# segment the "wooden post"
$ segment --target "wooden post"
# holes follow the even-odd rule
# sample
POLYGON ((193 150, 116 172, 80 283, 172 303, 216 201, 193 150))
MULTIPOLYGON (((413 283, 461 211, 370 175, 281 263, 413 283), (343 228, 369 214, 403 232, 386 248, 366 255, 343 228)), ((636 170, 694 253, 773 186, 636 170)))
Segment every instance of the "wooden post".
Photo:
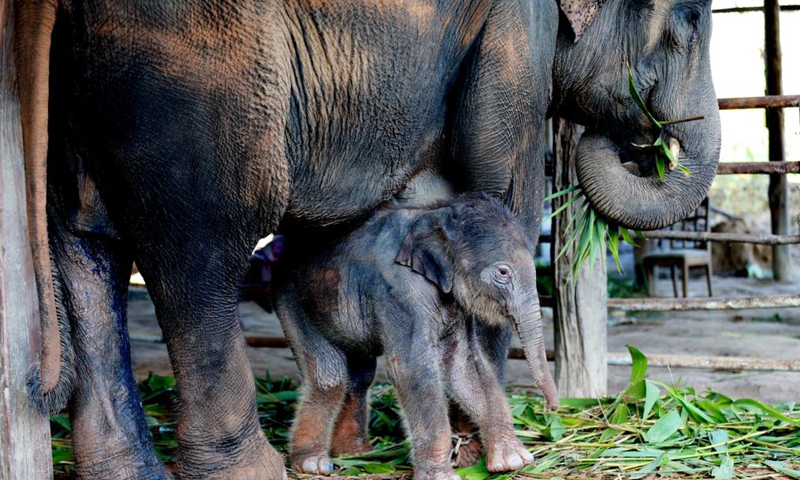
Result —
POLYGON ((42 410, 42 398, 31 400, 26 384, 28 376, 39 360, 40 332, 36 292, 27 229, 20 115, 13 50, 13 6, 11 1, 0 0, 0 92, 0 479, 49 480, 53 478, 48 414, 42 410))
MULTIPOLYGON (((555 260, 566 240, 564 227, 575 213, 577 202, 554 220, 552 231, 552 256, 554 264, 554 306, 556 381, 560 397, 597 397, 606 395, 607 383, 607 353, 606 334, 607 312, 607 275, 603 251, 595 262, 594 269, 590 271, 588 261, 581 269, 576 279, 573 279, 570 266, 574 253, 570 250, 559 259, 555 260)), ((583 128, 562 120, 558 120, 554 122, 555 135, 553 190, 558 191, 577 183, 575 168, 576 146, 583 128)), ((566 200, 565 196, 554 200, 554 210, 566 200)))
MULTIPOLYGON (((764 5, 765 29, 766 95, 782 95, 782 65, 780 41, 780 9, 778 0, 766 0, 764 5)), ((772 233, 778 235, 787 235, 791 233, 791 225, 790 212, 787 204, 789 196, 789 187, 787 175, 770 175, 768 195, 770 205, 772 233)), ((783 110, 778 108, 766 108, 766 123, 769 133, 769 161, 785 161, 783 110)), ((775 279, 781 281, 792 281, 792 273, 791 246, 773 246, 772 265, 775 279)))

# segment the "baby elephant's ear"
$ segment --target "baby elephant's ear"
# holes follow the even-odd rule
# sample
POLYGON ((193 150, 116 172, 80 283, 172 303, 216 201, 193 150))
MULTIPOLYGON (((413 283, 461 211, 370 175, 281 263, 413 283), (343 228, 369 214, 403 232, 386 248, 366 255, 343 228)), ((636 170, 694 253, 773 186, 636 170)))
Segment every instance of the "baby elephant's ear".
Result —
POLYGON ((430 281, 436 284, 443 293, 450 293, 453 285, 454 263, 452 252, 452 242, 455 230, 455 222, 452 209, 445 207, 425 213, 415 220, 405 237, 395 261, 426 277, 430 281))

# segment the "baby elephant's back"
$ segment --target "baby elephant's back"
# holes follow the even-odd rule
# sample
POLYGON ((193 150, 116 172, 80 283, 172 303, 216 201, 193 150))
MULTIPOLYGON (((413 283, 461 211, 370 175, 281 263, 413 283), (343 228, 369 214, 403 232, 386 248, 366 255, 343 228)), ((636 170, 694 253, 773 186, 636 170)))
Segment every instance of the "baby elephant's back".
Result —
POLYGON ((352 351, 356 350, 377 354, 381 351, 376 324, 386 313, 381 311, 392 303, 389 296, 396 295, 397 283, 395 277, 406 269, 394 261, 411 221, 408 210, 379 210, 365 223, 346 237, 325 244, 325 239, 304 238, 300 239, 288 238, 276 271, 273 287, 276 305, 282 321, 291 323, 304 322, 311 324, 330 341, 352 351))

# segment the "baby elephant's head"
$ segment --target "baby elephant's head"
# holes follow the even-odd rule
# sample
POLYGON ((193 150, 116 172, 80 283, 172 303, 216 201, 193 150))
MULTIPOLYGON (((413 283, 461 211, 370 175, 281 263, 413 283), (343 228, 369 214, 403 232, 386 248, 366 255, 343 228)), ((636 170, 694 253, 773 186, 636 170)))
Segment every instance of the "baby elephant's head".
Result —
POLYGON ((542 328, 541 311, 536 290, 536 273, 532 255, 533 245, 511 212, 496 200, 486 197, 464 197, 427 211, 416 218, 406 236, 396 258, 397 262, 411 268, 437 285, 442 293, 451 294, 466 314, 474 314, 483 321, 495 324, 511 322, 518 331, 525 354, 536 384, 545 395, 548 407, 556 407, 558 403, 556 389, 547 365, 542 328))

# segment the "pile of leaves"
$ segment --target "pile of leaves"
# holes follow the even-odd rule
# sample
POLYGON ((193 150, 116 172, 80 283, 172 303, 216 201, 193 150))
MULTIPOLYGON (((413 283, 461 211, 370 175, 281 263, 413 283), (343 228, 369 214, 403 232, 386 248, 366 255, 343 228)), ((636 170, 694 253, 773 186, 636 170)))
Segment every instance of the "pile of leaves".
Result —
MULTIPOLYGON (((457 471, 466 480, 539 478, 546 479, 569 478, 643 478, 653 474, 670 478, 800 478, 800 406, 790 403, 771 406, 752 399, 734 400, 715 392, 697 393, 692 387, 663 384, 646 378, 647 358, 633 347, 629 347, 633 361, 629 388, 615 397, 596 399, 563 399, 557 412, 545 411, 540 399, 520 390, 510 392, 509 399, 518 435, 535 455, 536 464, 508 474, 489 474, 483 463, 457 471)), ((373 386, 370 428, 374 450, 364 455, 334 459, 340 476, 371 474, 371 478, 394 478, 412 472, 394 389, 386 385, 373 386)), ((176 390, 173 378, 151 375, 139 387, 157 453, 163 462, 173 462, 176 454, 175 421, 176 390)), ((291 420, 299 392, 289 379, 256 379, 258 408, 262 426, 271 443, 285 453, 291 420)), ((64 415, 53 416, 53 460, 57 471, 68 472, 72 466, 69 418, 64 415)))

